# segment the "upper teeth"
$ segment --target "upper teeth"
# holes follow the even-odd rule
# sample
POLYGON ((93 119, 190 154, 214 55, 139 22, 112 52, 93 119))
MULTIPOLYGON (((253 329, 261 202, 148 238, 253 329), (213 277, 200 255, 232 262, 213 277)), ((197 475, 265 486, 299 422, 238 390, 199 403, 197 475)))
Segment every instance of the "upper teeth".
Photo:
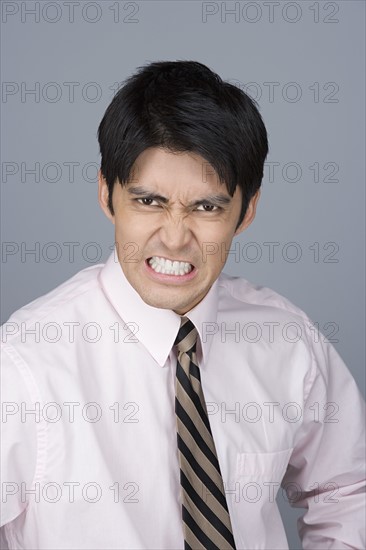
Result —
POLYGON ((149 260, 149 264, 156 272, 166 274, 183 275, 191 271, 192 267, 190 263, 185 262, 173 261, 163 258, 154 256, 149 260))

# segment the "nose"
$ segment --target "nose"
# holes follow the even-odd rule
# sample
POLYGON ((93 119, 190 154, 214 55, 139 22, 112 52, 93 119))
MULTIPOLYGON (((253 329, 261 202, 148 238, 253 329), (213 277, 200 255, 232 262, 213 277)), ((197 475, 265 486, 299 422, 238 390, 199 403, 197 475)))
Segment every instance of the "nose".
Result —
POLYGON ((178 251, 182 249, 189 244, 191 237, 191 231, 189 227, 187 222, 182 217, 177 214, 176 216, 170 216, 165 219, 160 228, 159 236, 161 241, 165 246, 169 250, 174 251, 178 251))

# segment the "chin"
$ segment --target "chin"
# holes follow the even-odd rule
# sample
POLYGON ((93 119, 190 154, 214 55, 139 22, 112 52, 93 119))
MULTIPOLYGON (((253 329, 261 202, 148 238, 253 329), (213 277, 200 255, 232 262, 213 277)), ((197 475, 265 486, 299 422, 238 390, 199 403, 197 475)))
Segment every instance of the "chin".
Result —
POLYGON ((182 309, 182 304, 176 303, 176 301, 167 299, 166 297, 152 296, 146 296, 142 295, 140 295, 143 300, 147 305, 160 309, 170 309, 168 310, 182 309))

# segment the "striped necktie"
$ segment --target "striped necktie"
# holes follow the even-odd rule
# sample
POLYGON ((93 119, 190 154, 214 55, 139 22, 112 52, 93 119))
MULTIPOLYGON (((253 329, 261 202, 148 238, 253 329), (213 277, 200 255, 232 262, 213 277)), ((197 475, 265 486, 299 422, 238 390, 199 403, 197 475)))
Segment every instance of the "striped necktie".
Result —
POLYGON ((183 528, 185 544, 185 550, 230 550, 235 549, 235 544, 219 464, 210 426, 200 378, 200 373, 196 356, 196 345, 198 333, 192 322, 186 317, 182 317, 180 329, 174 343, 178 349, 178 357, 176 375, 176 390, 175 407, 177 426, 177 439, 179 454, 183 528))

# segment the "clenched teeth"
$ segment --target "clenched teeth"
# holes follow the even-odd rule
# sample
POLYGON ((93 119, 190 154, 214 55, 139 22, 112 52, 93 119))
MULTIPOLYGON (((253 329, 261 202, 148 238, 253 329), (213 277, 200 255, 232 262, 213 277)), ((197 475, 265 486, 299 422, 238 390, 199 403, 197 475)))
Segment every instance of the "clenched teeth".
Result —
POLYGON ((191 264, 187 262, 174 261, 160 257, 154 256, 148 260, 149 265, 158 273, 167 274, 171 274, 175 275, 180 276, 184 275, 190 272, 194 268, 191 264))

